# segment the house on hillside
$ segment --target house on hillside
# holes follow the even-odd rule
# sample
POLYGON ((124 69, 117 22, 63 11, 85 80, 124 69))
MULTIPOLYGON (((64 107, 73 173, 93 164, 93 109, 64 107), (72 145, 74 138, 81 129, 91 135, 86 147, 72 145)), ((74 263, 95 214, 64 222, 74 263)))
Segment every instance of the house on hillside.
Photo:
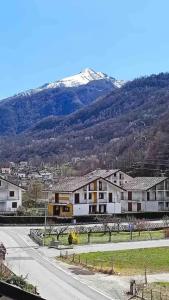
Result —
POLYGON ((12 212, 16 211, 18 207, 22 205, 22 192, 24 192, 24 189, 23 189, 19 186, 1 177, 0 178, 0 212, 12 212))
POLYGON ((2 167, 1 169, 1 173, 4 174, 11 174, 11 168, 9 167, 2 167))
POLYGON ((124 189, 128 191, 121 193, 121 198, 122 212, 150 212, 169 211, 169 178, 165 177, 136 177, 124 185, 124 189))
POLYGON ((69 177, 62 179, 55 185, 51 189, 47 191, 49 204, 48 205, 48 213, 50 216, 69 217, 78 216, 82 216, 94 214, 112 214, 121 213, 121 192, 126 191, 121 187, 100 176, 96 176, 92 174, 88 174, 81 177, 69 177))

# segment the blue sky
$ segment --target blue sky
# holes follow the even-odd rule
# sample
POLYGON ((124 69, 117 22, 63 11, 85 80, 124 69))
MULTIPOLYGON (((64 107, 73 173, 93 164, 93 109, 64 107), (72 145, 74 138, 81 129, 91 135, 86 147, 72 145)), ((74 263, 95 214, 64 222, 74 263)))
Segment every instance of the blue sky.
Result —
POLYGON ((39 86, 47 82, 56 80, 77 73, 86 67, 90 67, 98 71, 104 72, 119 79, 132 79, 139 76, 154 73, 169 71, 169 0, 27 0, 6 0, 1 2, 0 17, 0 65, 1 69, 0 94, 1 99, 23 90, 39 86))

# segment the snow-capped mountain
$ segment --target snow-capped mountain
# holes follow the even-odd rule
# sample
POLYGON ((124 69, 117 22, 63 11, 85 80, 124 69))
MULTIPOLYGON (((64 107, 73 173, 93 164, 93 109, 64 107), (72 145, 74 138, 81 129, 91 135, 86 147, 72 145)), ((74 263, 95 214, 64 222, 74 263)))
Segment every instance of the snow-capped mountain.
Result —
POLYGON ((108 76, 108 75, 101 72, 97 72, 89 68, 87 68, 78 74, 68 77, 65 78, 61 80, 51 83, 46 86, 46 88, 53 88, 62 86, 67 87, 73 87, 86 84, 92 81, 97 80, 102 80, 102 79, 111 81, 113 82, 115 86, 120 87, 123 83, 123 81, 116 81, 116 79, 108 76))
POLYGON ((104 97, 114 91, 119 89, 120 86, 125 82, 119 81, 101 72, 97 72, 91 69, 85 69, 85 70, 75 75, 50 83, 45 84, 39 88, 31 89, 0 101, 0 135, 4 135, 14 133, 20 133, 32 126, 37 122, 41 121, 44 118, 51 116, 64 116, 72 113, 88 105, 101 97, 104 97))
POLYGON ((14 96, 25 96, 40 92, 46 89, 61 88, 59 87, 65 88, 74 87, 78 87, 78 86, 87 84, 90 82, 98 80, 105 80, 109 82, 113 83, 114 87, 118 87, 119 88, 126 82, 122 80, 116 80, 115 78, 111 77, 106 74, 102 72, 97 72, 91 69, 91 68, 87 68, 85 69, 79 73, 72 76, 67 77, 63 79, 59 80, 49 83, 47 83, 40 87, 33 89, 28 90, 24 92, 22 92, 14 96))

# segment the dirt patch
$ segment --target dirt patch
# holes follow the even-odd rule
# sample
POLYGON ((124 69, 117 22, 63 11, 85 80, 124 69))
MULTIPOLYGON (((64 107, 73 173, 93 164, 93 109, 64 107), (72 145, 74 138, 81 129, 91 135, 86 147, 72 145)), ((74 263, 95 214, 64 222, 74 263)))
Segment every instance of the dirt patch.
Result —
POLYGON ((77 275, 94 275, 95 273, 93 271, 77 267, 70 267, 69 270, 73 273, 77 275))

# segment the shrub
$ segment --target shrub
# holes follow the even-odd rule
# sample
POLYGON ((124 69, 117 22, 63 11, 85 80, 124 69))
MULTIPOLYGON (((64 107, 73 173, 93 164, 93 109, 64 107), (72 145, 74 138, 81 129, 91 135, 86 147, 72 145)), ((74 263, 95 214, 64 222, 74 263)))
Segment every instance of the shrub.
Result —
POLYGON ((69 245, 74 244, 78 244, 79 242, 79 240, 78 233, 74 232, 70 232, 68 236, 68 241, 69 245))

